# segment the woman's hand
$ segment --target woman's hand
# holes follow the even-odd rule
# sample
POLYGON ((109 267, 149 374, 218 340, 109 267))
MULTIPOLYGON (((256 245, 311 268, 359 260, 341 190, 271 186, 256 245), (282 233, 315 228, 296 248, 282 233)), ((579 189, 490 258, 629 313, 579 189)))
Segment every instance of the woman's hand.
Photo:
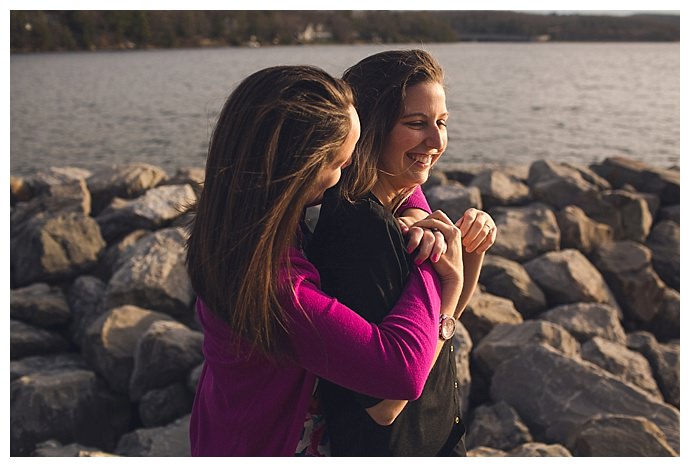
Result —
POLYGON ((434 235, 439 234, 444 238, 446 245, 446 251, 436 261, 432 263, 442 282, 456 281, 461 285, 463 280, 462 238, 460 229, 450 220, 446 214, 441 211, 437 210, 423 220, 416 222, 412 227, 420 227, 432 231, 434 235))
POLYGON ((426 229, 414 225, 417 220, 413 217, 409 216, 397 217, 397 219, 403 235, 407 236, 407 251, 408 255, 417 249, 417 253, 415 257, 415 262, 417 266, 429 258, 434 263, 438 261, 442 255, 446 252, 447 246, 444 236, 437 230, 426 229))
POLYGON ((462 243, 465 249, 469 253, 484 253, 495 243, 497 232, 495 223, 489 214, 483 211, 473 208, 469 208, 455 224, 460 229, 462 236, 462 243))

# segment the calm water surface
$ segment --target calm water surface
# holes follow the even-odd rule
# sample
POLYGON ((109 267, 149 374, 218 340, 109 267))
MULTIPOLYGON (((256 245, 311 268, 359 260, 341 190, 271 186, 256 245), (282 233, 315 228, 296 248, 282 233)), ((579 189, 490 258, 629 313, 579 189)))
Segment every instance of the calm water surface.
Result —
MULTIPOLYGON (((585 164, 618 154, 663 166, 680 165, 680 44, 622 43, 485 44, 462 43, 425 45, 442 63, 447 73, 450 142, 445 161, 527 164, 540 158, 585 164)), ((172 174, 179 167, 204 165, 209 136, 225 98, 241 79, 260 68, 281 64, 315 64, 338 76, 350 65, 377 51, 411 46, 341 45, 333 46, 289 46, 254 49, 240 48, 21 55, 11 55, 11 174, 24 175, 51 165, 91 168, 123 162, 147 162, 161 166, 172 174)))

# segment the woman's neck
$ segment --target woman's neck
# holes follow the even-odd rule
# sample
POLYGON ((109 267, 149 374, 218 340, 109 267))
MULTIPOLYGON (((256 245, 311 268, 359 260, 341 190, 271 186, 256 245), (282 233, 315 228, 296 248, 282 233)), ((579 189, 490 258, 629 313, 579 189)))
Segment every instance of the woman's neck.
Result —
POLYGON ((400 190, 394 187, 383 178, 379 177, 375 184, 372 188, 371 191, 387 210, 392 211, 394 206, 393 205, 394 201, 396 197, 400 192, 400 190))

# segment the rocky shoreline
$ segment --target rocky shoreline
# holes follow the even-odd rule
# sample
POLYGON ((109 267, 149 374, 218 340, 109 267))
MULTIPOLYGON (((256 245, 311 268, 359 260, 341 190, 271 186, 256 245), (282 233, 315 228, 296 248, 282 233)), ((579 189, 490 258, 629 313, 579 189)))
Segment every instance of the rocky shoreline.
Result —
MULTIPOLYGON (((677 456, 680 452, 680 279, 680 171, 658 168, 619 157, 585 167, 539 160, 526 167, 485 167, 457 164, 440 166, 423 188, 432 207, 457 218, 471 205, 491 212, 500 232, 482 271, 479 291, 462 317, 454 340, 470 456, 677 456)), ((11 456, 189 456, 187 424, 203 358, 201 351, 202 336, 193 311, 194 294, 184 268, 185 217, 180 209, 194 200, 195 186, 203 180, 203 169, 189 168, 170 176, 161 169, 144 163, 93 172, 77 168, 50 168, 23 179, 11 176, 11 330, 11 456)))

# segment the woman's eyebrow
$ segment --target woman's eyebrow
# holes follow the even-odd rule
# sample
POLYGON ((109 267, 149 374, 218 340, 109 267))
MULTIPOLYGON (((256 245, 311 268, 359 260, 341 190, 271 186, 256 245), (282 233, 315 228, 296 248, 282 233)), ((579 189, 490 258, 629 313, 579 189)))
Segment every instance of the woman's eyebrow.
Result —
MULTIPOLYGON (((414 117, 420 117, 427 118, 427 114, 423 112, 412 112, 414 113, 405 114, 400 117, 402 119, 414 117)), ((442 117, 446 117, 446 119, 449 115, 448 111, 438 116, 442 117)))

